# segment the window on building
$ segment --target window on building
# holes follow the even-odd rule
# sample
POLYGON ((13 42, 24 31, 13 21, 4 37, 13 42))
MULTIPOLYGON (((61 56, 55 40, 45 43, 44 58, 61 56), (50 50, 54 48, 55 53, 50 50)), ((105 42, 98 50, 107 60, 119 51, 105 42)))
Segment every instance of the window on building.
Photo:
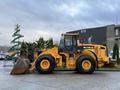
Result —
POLYGON ((115 35, 118 36, 119 34, 119 29, 116 29, 115 31, 115 35))
POLYGON ((82 32, 80 33, 86 33, 86 30, 84 29, 80 31, 82 32))

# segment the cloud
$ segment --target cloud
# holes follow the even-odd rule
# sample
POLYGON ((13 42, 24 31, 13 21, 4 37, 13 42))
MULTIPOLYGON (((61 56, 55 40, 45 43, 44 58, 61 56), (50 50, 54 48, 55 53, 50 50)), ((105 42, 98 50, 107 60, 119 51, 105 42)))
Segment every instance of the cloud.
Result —
POLYGON ((59 40, 60 36, 60 34, 68 31, 81 29, 82 28, 106 25, 108 24, 119 23, 120 18, 119 17, 120 13, 120 9, 119 7, 120 1, 116 0, 103 0, 105 1, 97 0, 51 0, 47 0, 49 1, 43 0, 3 0, 5 1, 0 1, 0 33, 1 31, 0 38, 0 45, 10 45, 10 40, 12 39, 10 34, 12 34, 14 30, 15 24, 20 24, 21 26, 21 33, 25 36, 24 39, 24 40, 28 41, 32 41, 36 40, 41 36, 42 36, 46 39, 50 38, 48 37, 53 37, 55 41, 56 40, 59 40))

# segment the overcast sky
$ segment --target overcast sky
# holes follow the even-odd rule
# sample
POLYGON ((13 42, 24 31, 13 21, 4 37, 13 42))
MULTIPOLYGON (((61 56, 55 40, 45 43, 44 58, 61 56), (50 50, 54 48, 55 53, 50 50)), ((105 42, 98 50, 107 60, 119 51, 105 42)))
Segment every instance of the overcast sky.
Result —
POLYGON ((0 0, 0 45, 10 45, 10 41, 12 40, 11 34, 14 32, 15 24, 20 24, 21 26, 21 32, 24 36, 23 40, 24 39, 26 41, 33 41, 37 40, 40 36, 42 36, 46 39, 50 38, 48 37, 53 37, 54 41, 59 40, 60 36, 60 34, 69 31, 78 30, 78 29, 90 27, 102 26, 110 24, 119 24, 120 17, 120 0, 0 0))

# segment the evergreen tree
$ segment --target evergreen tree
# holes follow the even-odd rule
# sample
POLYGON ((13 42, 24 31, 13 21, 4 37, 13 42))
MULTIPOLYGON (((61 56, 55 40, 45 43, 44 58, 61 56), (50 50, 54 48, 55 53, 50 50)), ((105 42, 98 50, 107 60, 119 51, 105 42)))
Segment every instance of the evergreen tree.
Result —
POLYGON ((51 38, 48 40, 46 41, 42 38, 44 37, 40 37, 38 40, 38 41, 32 43, 22 42, 20 51, 20 55, 23 56, 27 57, 32 63, 34 60, 34 55, 35 49, 41 50, 45 48, 50 48, 54 47, 53 43, 53 39, 51 38))
POLYGON ((17 56, 21 55, 20 54, 20 49, 21 45, 20 38, 24 37, 24 36, 20 34, 20 25, 17 24, 15 28, 15 30, 12 36, 13 38, 14 39, 10 42, 14 45, 10 48, 9 52, 10 51, 16 52, 17 56))
POLYGON ((119 58, 119 49, 118 44, 115 43, 113 49, 113 54, 112 58, 115 59, 117 59, 117 63, 120 63, 119 58))
POLYGON ((36 47, 36 43, 27 43, 27 48, 28 52, 27 55, 28 59, 32 62, 34 61, 34 52, 36 47))
POLYGON ((53 43, 53 39, 51 37, 50 39, 46 41, 46 48, 50 48, 54 47, 53 43))
POLYGON ((27 54, 28 52, 28 48, 27 43, 23 41, 21 44, 20 55, 26 57, 29 55, 27 54))
POLYGON ((45 48, 45 42, 43 38, 44 37, 40 37, 38 41, 36 41, 37 43, 36 48, 43 49, 45 48))

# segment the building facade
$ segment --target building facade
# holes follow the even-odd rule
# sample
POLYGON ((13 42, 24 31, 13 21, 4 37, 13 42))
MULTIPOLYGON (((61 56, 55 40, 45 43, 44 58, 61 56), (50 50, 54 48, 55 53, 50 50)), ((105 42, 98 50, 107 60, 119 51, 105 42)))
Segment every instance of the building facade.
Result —
POLYGON ((92 28, 82 29, 74 31, 70 31, 73 32, 79 32, 80 33, 79 38, 80 43, 91 43, 98 44, 107 45, 108 49, 108 53, 109 52, 113 50, 114 43, 118 43, 118 44, 120 48, 120 25, 116 25, 112 24, 114 25, 109 25, 105 26, 92 28))

